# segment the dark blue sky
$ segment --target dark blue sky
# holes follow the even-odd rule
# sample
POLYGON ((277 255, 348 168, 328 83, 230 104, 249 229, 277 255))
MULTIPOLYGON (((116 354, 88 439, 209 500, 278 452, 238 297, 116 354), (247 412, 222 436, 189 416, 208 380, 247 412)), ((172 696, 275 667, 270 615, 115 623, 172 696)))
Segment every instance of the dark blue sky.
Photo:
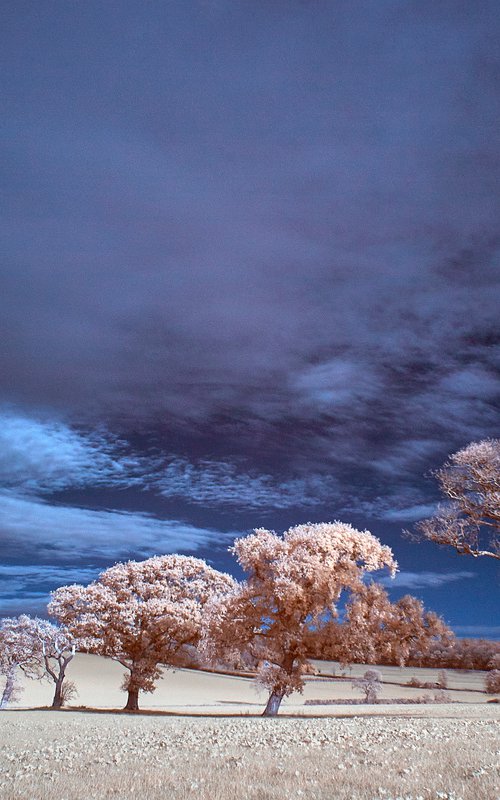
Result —
POLYGON ((85 582, 116 560, 181 550, 210 558, 217 567, 232 568, 226 549, 234 537, 262 525, 279 530, 301 522, 340 519, 372 531, 394 550, 402 569, 391 590, 393 597, 410 590, 445 617, 459 634, 500 637, 498 565, 403 539, 400 531, 432 512, 439 495, 429 472, 470 441, 498 435, 499 376, 500 202, 500 11, 497 2, 301 0, 171 0, 167 2, 17 2, 4 5, 2 25, 2 261, 0 304, 0 481, 0 614, 42 611, 48 590, 72 581, 85 582))

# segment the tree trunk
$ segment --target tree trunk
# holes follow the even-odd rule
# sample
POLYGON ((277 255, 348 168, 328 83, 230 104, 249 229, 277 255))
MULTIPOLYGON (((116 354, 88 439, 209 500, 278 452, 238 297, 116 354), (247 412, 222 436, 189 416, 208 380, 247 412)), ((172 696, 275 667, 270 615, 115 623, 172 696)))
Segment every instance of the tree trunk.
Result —
POLYGON ((69 655, 64 656, 62 652, 53 657, 57 663, 58 667, 58 672, 56 672, 56 667, 51 668, 50 657, 44 651, 44 660, 46 672, 54 682, 55 686, 55 691, 52 704, 52 708, 59 709, 63 707, 65 701, 63 694, 63 686, 65 679, 65 672, 68 665, 74 657, 75 651, 75 646, 73 646, 69 655))
POLYGON ((280 707, 282 700, 284 696, 284 692, 277 692, 273 691, 270 695, 266 707, 263 712, 262 716, 276 716, 280 707))
POLYGON ((55 687, 55 691, 51 708, 58 709, 62 708, 63 704, 62 690, 62 686, 64 679, 64 673, 62 676, 60 675, 56 682, 55 687))
POLYGON ((139 688, 132 688, 128 690, 128 697, 126 705, 123 710, 128 710, 135 711, 139 710, 139 705, 138 701, 139 695, 139 688))
POLYGON ((15 687, 15 674, 16 666, 13 666, 8 672, 6 678, 6 682, 0 702, 0 709, 4 709, 7 705, 14 691, 15 687))

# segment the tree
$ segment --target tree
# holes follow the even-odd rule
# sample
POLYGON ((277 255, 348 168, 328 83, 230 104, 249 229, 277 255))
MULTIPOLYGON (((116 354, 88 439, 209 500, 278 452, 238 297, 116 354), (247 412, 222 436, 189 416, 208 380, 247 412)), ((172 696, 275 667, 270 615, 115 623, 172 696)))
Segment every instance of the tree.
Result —
POLYGON ((384 587, 374 582, 363 586, 354 593, 346 605, 345 616, 342 624, 333 621, 325 631, 325 649, 329 656, 344 662, 399 664, 401 667, 411 659, 419 659, 424 660, 438 643, 445 647, 451 646, 454 641, 454 634, 440 617, 432 611, 426 611, 421 601, 408 594, 392 604, 384 587))
POLYGON ((377 700, 377 696, 380 692, 382 688, 381 684, 382 676, 378 670, 366 670, 362 678, 358 678, 352 682, 352 687, 360 690, 365 694, 365 703, 375 703, 377 700))
POLYGON ((391 550, 383 546, 369 531, 361 532, 343 522, 298 525, 289 529, 281 537, 267 529, 256 529, 252 535, 236 540, 231 550, 248 576, 246 581, 234 587, 232 592, 209 605, 205 619, 204 644, 205 651, 211 660, 233 657, 246 648, 260 664, 257 681, 271 693, 263 715, 272 716, 277 714, 283 697, 302 690, 304 669, 308 664, 308 651, 311 637, 318 637, 331 618, 337 614, 337 604, 343 591, 359 590, 364 573, 387 567, 394 573, 397 568, 391 550))
POLYGON ((26 615, 21 615, 16 618, 3 618, 0 623, 0 674, 5 675, 6 680, 0 703, 1 710, 21 692, 21 688, 16 682, 16 677, 19 669, 29 677, 36 678, 41 678, 40 663, 36 656, 36 645, 33 639, 31 626, 32 620, 26 615))
POLYGON ((467 554, 474 557, 485 556, 500 559, 500 439, 490 439, 471 444, 451 455, 441 469, 434 472, 443 493, 449 502, 445 505, 439 506, 437 513, 432 517, 417 523, 417 530, 425 539, 453 547, 460 554, 467 554))
POLYGON ((3 705, 13 698, 13 694, 16 690, 15 675, 18 668, 31 678, 40 679, 46 678, 53 681, 56 686, 51 708, 60 708, 64 703, 64 698, 72 688, 65 680, 65 670, 75 654, 75 643, 68 632, 48 621, 36 617, 32 618, 27 615, 22 615, 17 618, 5 618, 0 628, 0 658, 6 678, 3 705))
POLYGON ((74 585, 61 587, 53 593, 48 612, 61 622, 82 647, 93 653, 109 657, 119 662, 127 671, 123 685, 128 694, 126 710, 138 710, 139 691, 154 692, 155 682, 161 675, 160 664, 175 666, 185 656, 187 645, 196 645, 199 639, 203 606, 212 596, 232 590, 234 583, 232 578, 211 568, 202 560, 188 556, 168 555, 154 557, 141 562, 133 561, 118 564, 106 570, 92 583, 87 586, 74 585))
POLYGON ((52 703, 52 708, 57 709, 61 708, 74 691, 73 684, 65 679, 66 669, 76 653, 76 643, 69 631, 50 622, 39 618, 30 619, 31 633, 35 650, 35 656, 41 662, 45 677, 54 682, 55 688, 52 703))
POLYGON ((494 694, 500 693, 500 670, 495 669, 489 672, 488 672, 485 678, 485 689, 487 693, 494 694))
POLYGON ((424 659, 416 659, 412 653, 408 661, 416 666, 438 666, 456 669, 469 669, 482 670, 500 668, 500 642, 481 639, 464 639, 456 638, 450 642, 436 642, 432 644, 424 659))
POLYGON ((487 668, 492 670, 496 670, 500 672, 500 652, 498 652, 490 659, 487 665, 487 668))

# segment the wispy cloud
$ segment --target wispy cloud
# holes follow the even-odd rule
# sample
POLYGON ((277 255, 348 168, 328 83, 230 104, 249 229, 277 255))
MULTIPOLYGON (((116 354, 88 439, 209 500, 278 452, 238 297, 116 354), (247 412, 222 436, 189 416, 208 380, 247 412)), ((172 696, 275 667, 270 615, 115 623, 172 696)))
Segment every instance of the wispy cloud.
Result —
POLYGON ((94 568, 71 566, 34 565, 26 564, 22 565, 0 565, 0 616, 16 615, 20 613, 26 613, 45 614, 51 591, 63 585, 74 583, 86 584, 95 579, 100 569, 94 568))
POLYGON ((0 412, 0 486, 23 491, 42 493, 85 486, 130 486, 143 482, 144 465, 140 459, 126 453, 126 444, 102 429, 86 432, 79 431, 62 421, 53 418, 28 416, 5 409, 0 412))
POLYGON ((496 639, 500 639, 500 626, 477 624, 479 625, 453 625, 454 631, 459 635, 466 638, 471 637, 475 638, 480 637, 496 639))
POLYGON ((389 588, 401 588, 416 589, 437 588, 453 582, 472 579, 476 577, 476 573, 468 571, 461 571, 444 573, 440 573, 428 571, 418 572, 401 571, 397 573, 394 579, 382 577, 379 582, 389 588))
POLYGON ((370 518, 409 524, 432 515, 436 508, 437 504, 426 501, 425 495, 419 490, 405 485, 395 489, 391 488, 385 496, 378 496, 368 500, 356 498, 351 499, 343 505, 342 511, 349 513, 363 514, 370 518))
POLYGON ((207 505, 223 505, 252 508, 270 507, 280 509, 317 505, 337 495, 338 489, 335 480, 328 476, 312 475, 306 477, 281 481, 267 474, 239 472, 233 463, 205 460, 195 463, 179 458, 170 461, 164 470, 158 472, 151 482, 159 493, 166 497, 180 497, 189 499, 193 503, 207 505))
POLYGON ((178 457, 134 453, 129 443, 115 437, 107 430, 82 431, 60 420, 23 415, 5 410, 0 413, 0 486, 16 492, 42 495, 67 489, 86 487, 135 487, 149 490, 162 496, 183 498, 195 504, 257 508, 272 507, 278 509, 317 505, 334 496, 336 484, 332 477, 315 474, 283 479, 256 471, 246 472, 230 461, 202 460, 194 462, 178 457))
POLYGON ((148 557, 155 554, 183 551, 195 551, 208 545, 231 540, 235 535, 207 528, 198 527, 178 520, 160 519, 146 513, 132 512, 92 510, 62 505, 53 505, 34 497, 21 496, 4 491, 0 495, 1 538, 4 557, 28 560, 34 548, 42 561, 47 558, 58 564, 68 564, 78 562, 115 561, 133 557, 148 557))
POLYGON ((381 377, 372 366, 361 359, 356 360, 346 357, 341 357, 316 365, 307 367, 293 378, 292 386, 302 403, 316 405, 322 410, 329 409, 337 410, 344 406, 352 408, 353 404, 368 403, 379 394, 382 388, 382 381, 381 377))

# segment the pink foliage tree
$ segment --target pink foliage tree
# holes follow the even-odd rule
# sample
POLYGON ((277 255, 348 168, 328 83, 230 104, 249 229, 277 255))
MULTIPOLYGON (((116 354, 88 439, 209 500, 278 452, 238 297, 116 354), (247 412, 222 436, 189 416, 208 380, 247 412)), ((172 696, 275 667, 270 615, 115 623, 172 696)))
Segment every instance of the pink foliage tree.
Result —
POLYGON ((343 591, 355 591, 361 588, 363 573, 387 567, 394 573, 396 566, 391 550, 383 546, 369 531, 361 532, 342 522, 299 525, 289 529, 282 537, 266 529, 256 529, 252 535, 236 540, 231 550, 248 576, 246 581, 234 587, 231 593, 210 604, 205 617, 203 646, 211 661, 232 657, 247 649, 260 664, 257 681, 269 691, 269 699, 263 715, 273 716, 277 714, 283 697, 302 690, 304 669, 308 666, 308 653, 311 637, 319 637, 331 618, 337 614, 337 604, 343 591))
POLYGON ((451 647, 455 640, 453 632, 435 612, 426 611, 421 601, 408 594, 392 604, 383 586, 373 582, 362 587, 349 598, 342 624, 333 621, 325 631, 324 651, 330 657, 344 662, 396 664, 402 666, 411 658, 418 658, 424 661, 438 644, 443 647, 451 647))
POLYGON ((234 579, 215 570, 199 559, 180 555, 155 556, 142 562, 131 561, 117 564, 101 573, 97 580, 87 586, 76 585, 61 587, 53 593, 48 612, 64 624, 82 648, 118 661, 127 670, 123 687, 129 693, 125 709, 138 710, 139 691, 154 692, 155 682, 161 675, 160 664, 174 666, 184 659, 187 646, 197 644, 200 634, 203 607, 211 597, 234 589, 234 579))
POLYGON ((451 455, 448 461, 435 474, 441 489, 448 502, 440 507, 434 516, 417 524, 417 529, 424 538, 437 543, 453 547, 460 554, 467 554, 474 557, 485 556, 500 559, 500 439, 490 439, 471 444, 451 455))

